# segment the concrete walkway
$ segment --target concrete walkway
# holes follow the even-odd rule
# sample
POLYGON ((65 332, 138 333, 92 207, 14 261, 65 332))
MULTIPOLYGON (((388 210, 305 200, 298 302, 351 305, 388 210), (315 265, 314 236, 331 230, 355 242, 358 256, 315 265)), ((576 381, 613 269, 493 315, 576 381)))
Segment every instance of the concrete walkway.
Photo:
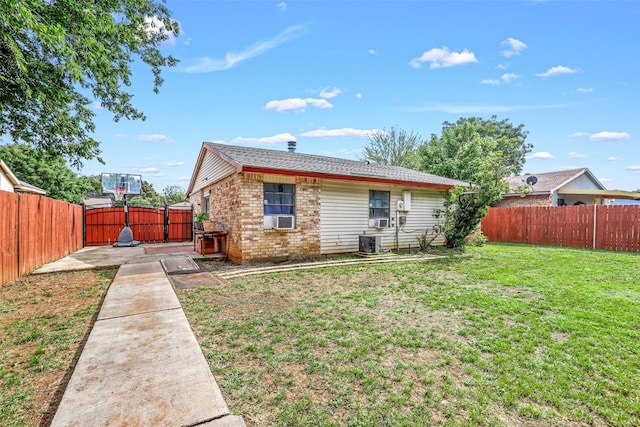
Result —
POLYGON ((153 261, 122 265, 108 291, 97 319, 69 382, 51 426, 192 426, 233 427, 245 425, 242 417, 231 415, 191 329, 174 291, 160 263, 153 261))
POLYGON ((142 244, 136 247, 125 247, 115 248, 111 246, 88 246, 60 259, 44 265, 35 270, 30 274, 39 274, 55 272, 92 269, 98 267, 115 267, 126 264, 155 261, 159 261, 165 258, 175 256, 188 256, 193 259, 204 258, 204 256, 194 251, 193 242, 167 244, 163 243, 157 244, 142 244))

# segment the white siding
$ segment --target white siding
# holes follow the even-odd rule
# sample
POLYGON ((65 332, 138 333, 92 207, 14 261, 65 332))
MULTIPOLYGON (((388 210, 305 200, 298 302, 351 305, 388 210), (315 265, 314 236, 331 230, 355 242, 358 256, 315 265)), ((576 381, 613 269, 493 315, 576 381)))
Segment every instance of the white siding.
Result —
MULTIPOLYGON (((359 234, 383 235, 382 242, 385 249, 394 249, 396 245, 396 210, 397 201, 403 198, 402 191, 411 191, 411 211, 397 213, 407 217, 407 223, 398 230, 399 246, 403 250, 410 246, 414 248, 418 246, 417 238, 427 229, 431 229, 439 221, 433 216, 434 210, 443 209, 443 192, 436 190, 422 189, 407 187, 349 182, 343 181, 323 180, 321 187, 320 225, 321 249, 322 254, 353 252, 358 252, 359 234), (383 229, 369 227, 369 190, 391 191, 391 227, 383 229)), ((442 243, 442 237, 437 243, 442 243)))
POLYGON ((14 192, 14 187, 12 182, 5 175, 1 168, 0 170, 0 190, 10 192, 14 192))
POLYGON ((586 190, 595 189, 604 189, 598 185, 585 173, 563 186, 562 189, 588 189, 586 190))
POLYGON ((207 151, 202 161, 202 164, 196 178, 192 193, 196 192, 207 186, 212 184, 236 172, 235 167, 219 157, 207 151))

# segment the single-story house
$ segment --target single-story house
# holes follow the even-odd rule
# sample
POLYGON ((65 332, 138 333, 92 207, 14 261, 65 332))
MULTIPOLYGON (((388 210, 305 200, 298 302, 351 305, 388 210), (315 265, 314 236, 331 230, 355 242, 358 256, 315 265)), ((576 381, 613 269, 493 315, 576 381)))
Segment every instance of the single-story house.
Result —
POLYGON ((606 204, 608 200, 619 199, 640 199, 639 193, 616 190, 607 190, 592 173, 588 168, 575 169, 533 174, 526 174, 506 178, 510 191, 504 194, 502 199, 493 206, 498 207, 537 206, 560 206, 606 204))
POLYGON ((10 192, 33 194, 45 195, 46 191, 33 185, 27 183, 18 179, 5 162, 0 159, 0 190, 10 192))
MULTIPOLYGON (((416 247, 418 237, 443 223, 442 213, 447 192, 456 185, 467 186, 463 182, 404 168, 295 152, 295 142, 290 142, 288 151, 244 147, 204 142, 201 148, 187 192, 196 213, 205 212, 214 223, 214 229, 227 234, 225 251, 231 261, 242 264, 270 260, 310 258, 326 254, 358 252, 362 241, 381 250, 416 247)), ((445 243, 441 235, 434 243, 445 243)))

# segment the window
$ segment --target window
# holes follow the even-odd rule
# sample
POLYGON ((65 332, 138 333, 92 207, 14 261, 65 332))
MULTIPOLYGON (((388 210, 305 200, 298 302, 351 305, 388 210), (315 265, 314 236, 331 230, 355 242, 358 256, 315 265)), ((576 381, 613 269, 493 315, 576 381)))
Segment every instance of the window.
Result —
POLYGON ((264 183, 264 215, 295 215, 295 184, 290 184, 264 183))
POLYGON ((202 212, 208 215, 206 216, 209 217, 209 197, 205 197, 203 198, 202 207, 202 212))
POLYGON ((387 218, 387 220, 390 216, 390 191, 385 191, 369 190, 369 219, 387 218))

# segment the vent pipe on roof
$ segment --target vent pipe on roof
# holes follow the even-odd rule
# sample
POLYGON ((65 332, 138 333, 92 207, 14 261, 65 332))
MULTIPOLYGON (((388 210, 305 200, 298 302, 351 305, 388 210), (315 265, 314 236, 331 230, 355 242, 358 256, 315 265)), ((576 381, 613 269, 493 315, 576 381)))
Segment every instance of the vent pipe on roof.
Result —
POLYGON ((288 151, 291 152, 295 152, 296 148, 296 141, 288 141, 288 151))

